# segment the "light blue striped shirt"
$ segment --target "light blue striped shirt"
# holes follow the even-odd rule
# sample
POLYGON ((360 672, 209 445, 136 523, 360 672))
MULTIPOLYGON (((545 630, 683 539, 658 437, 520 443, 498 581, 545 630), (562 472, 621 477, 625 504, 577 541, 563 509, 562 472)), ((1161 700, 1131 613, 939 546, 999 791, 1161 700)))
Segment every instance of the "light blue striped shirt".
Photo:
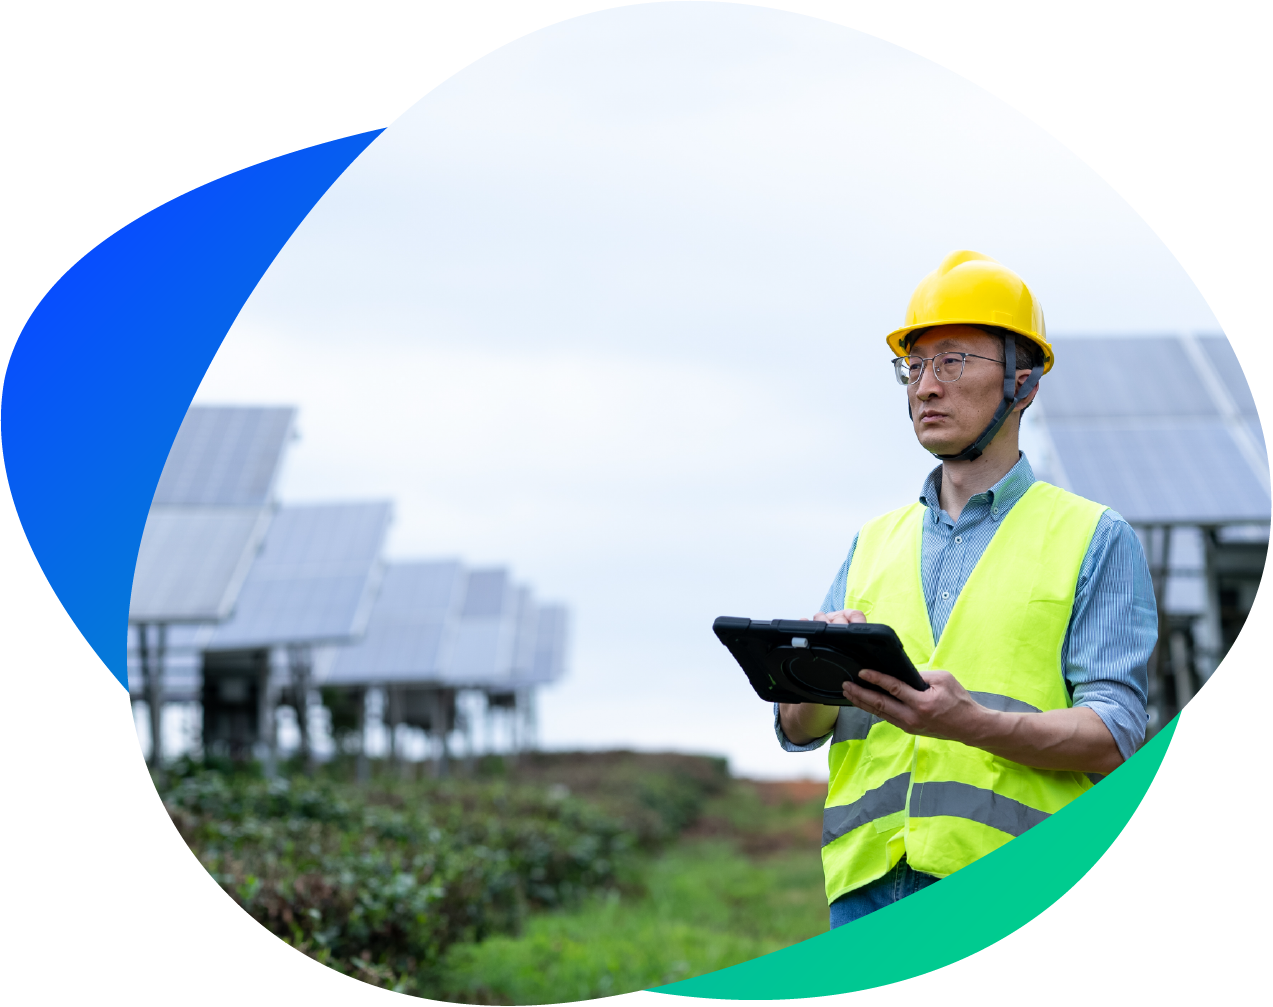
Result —
MULTIPOLYGON (((1157 641, 1157 612, 1150 574, 1141 544, 1133 529, 1114 511, 1106 510, 1099 521, 1079 573, 1071 619, 1062 650, 1062 670, 1075 705, 1093 708, 1109 729, 1124 759, 1129 758, 1144 740, 1147 722, 1148 660, 1157 641)), ((1036 480, 1025 454, 994 488, 971 497, 956 522, 939 505, 941 466, 933 470, 926 479, 920 500, 928 509, 922 533, 921 578, 934 639, 938 641, 960 592, 1003 518, 1036 480)), ((849 568, 857 542, 856 537, 823 603, 822 612, 835 612, 843 607, 849 568)), ((782 747, 789 751, 811 751, 825 743, 830 734, 801 747, 791 743, 782 731, 775 704, 775 730, 782 747)))

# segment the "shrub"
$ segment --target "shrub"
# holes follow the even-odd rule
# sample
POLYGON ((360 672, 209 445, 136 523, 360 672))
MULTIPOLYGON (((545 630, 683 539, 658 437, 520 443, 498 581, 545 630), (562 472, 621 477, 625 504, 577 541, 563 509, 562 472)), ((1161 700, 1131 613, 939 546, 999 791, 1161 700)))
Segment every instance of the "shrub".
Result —
POLYGON ((515 930, 528 909, 565 905, 589 892, 615 886, 635 840, 623 823, 559 789, 501 783, 424 783, 367 789, 300 778, 266 780, 258 774, 228 772, 187 763, 168 774, 162 797, 179 831, 215 879, 247 912, 282 939, 340 971, 405 992, 421 992, 449 946, 515 930))

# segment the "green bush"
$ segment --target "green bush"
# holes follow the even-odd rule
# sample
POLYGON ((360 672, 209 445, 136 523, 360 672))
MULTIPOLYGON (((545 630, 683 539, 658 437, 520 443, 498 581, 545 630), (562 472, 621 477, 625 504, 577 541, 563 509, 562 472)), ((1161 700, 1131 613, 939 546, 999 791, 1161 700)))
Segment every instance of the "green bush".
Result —
POLYGON ((365 789, 302 778, 267 780, 251 773, 231 773, 187 764, 168 774, 162 797, 179 831, 212 875, 243 908, 275 934, 340 971, 406 992, 422 991, 449 945, 516 930, 528 909, 567 905, 592 890, 616 886, 635 839, 621 822, 555 789, 497 783, 431 784, 365 789))

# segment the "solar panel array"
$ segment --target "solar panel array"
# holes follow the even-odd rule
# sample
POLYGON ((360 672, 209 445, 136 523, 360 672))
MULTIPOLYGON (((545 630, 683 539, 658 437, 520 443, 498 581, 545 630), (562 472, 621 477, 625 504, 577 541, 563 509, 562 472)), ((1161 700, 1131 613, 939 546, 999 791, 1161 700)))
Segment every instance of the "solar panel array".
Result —
POLYGON ((174 627, 169 640, 173 649, 194 648, 213 651, 341 642, 357 636, 365 626, 377 589, 382 566, 379 557, 391 515, 391 505, 386 502, 286 506, 277 511, 240 591, 231 617, 214 628, 174 627))
POLYGON ((406 683, 507 690, 551 682, 563 674, 566 639, 566 609, 536 602, 529 588, 514 584, 505 568, 467 569, 457 561, 393 563, 386 572, 362 640, 339 649, 324 679, 325 684, 350 686, 406 683))
POLYGON ((1253 398, 1235 354, 1224 336, 1166 337, 1055 338, 1057 365, 1043 381, 1036 408, 1055 453, 1052 477, 1076 493, 1111 506, 1131 523, 1207 525, 1270 521, 1270 483, 1266 448, 1253 398))
MULTIPOLYGON (((388 501, 276 507, 272 498, 283 451, 292 434, 295 412, 292 408, 192 407, 185 417, 163 471, 145 528, 134 579, 130 619, 130 687, 140 689, 140 625, 165 624, 165 690, 169 698, 198 699, 203 652, 272 649, 279 665, 281 649, 294 644, 315 646, 315 677, 335 685, 415 683, 509 691, 553 681, 563 673, 567 621, 564 607, 538 604, 527 587, 513 583, 506 568, 468 569, 455 560, 384 565, 379 557, 392 512, 388 501)), ((151 625, 151 648, 160 639, 151 625)))
POLYGON ((272 494, 284 448, 291 434, 295 411, 287 407, 192 407, 184 418, 159 480, 139 549, 130 602, 130 622, 216 622, 228 616, 269 523, 272 494))

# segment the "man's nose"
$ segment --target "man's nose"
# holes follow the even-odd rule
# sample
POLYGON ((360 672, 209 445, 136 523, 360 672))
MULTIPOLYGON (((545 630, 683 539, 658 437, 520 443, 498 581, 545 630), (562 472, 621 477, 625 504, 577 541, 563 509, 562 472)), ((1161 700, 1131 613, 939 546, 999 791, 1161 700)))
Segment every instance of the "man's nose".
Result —
POLYGON ((933 361, 926 361, 921 374, 920 380, 912 387, 917 398, 925 400, 941 393, 944 385, 938 380, 933 372, 933 361))

